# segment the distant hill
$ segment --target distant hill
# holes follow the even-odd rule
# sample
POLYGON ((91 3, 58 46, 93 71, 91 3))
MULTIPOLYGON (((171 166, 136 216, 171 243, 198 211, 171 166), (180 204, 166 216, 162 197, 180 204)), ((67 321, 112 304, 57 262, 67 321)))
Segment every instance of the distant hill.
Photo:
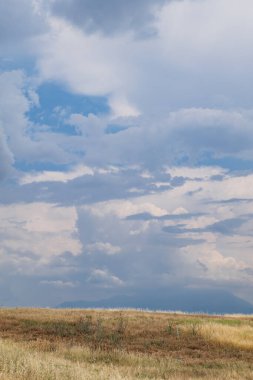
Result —
POLYGON ((88 301, 82 300, 65 302, 57 306, 59 308, 134 308, 169 311, 177 310, 187 312, 192 312, 215 313, 219 314, 232 313, 253 314, 253 305, 242 299, 230 293, 223 290, 205 289, 182 289, 176 290, 160 289, 155 291, 153 290, 147 291, 129 296, 130 295, 120 295, 105 299, 94 301, 88 301))

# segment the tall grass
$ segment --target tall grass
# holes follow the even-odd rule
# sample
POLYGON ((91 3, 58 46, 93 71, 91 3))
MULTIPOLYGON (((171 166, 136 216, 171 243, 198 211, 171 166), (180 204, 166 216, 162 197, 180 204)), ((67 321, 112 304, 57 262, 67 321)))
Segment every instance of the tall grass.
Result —
POLYGON ((24 380, 117 380, 152 379, 156 380, 166 379, 177 380, 190 379, 225 380, 252 379, 252 368, 244 363, 237 363, 237 364, 221 362, 215 363, 211 366, 186 364, 179 360, 140 354, 131 354, 120 351, 111 352, 95 351, 82 347, 75 346, 70 348, 60 344, 53 352, 47 352, 47 346, 36 342, 29 345, 0 340, 0 379, 9 380, 11 379, 24 380))
POLYGON ((171 374, 173 379, 177 365, 176 361, 170 360, 161 360, 143 355, 133 354, 129 354, 118 351, 113 352, 95 351, 82 347, 66 347, 63 345, 58 346, 53 352, 45 352, 46 346, 39 345, 40 351, 35 350, 36 345, 27 346, 8 341, 8 342, 0 340, 0 378, 35 380, 83 380, 110 379, 115 380, 140 378, 145 379, 151 378, 158 379, 165 378, 166 374, 171 374))

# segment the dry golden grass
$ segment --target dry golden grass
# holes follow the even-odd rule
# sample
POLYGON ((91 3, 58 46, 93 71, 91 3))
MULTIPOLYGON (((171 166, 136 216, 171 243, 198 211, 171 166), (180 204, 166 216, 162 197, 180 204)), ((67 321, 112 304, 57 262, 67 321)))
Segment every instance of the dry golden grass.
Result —
POLYGON ((202 325, 200 329, 200 333, 204 338, 219 344, 222 345, 230 345, 238 349, 242 349, 253 350, 253 326, 246 325, 238 326, 233 326, 231 329, 231 326, 218 324, 218 323, 213 322, 211 323, 207 323, 202 325))
POLYGON ((192 315, 173 313, 155 313, 130 310, 119 311, 105 310, 62 310, 40 309, 0 309, 0 379, 52 380, 57 379, 113 379, 210 379, 253 379, 253 317, 245 316, 223 316, 192 315))

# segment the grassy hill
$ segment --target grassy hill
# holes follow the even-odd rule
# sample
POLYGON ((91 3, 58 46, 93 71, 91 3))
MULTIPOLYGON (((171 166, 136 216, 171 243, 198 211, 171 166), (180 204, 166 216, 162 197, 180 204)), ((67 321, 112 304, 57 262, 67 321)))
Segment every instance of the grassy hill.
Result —
POLYGON ((52 380, 57 379, 95 380, 100 379, 207 379, 253 379, 253 316, 238 315, 213 316, 192 314, 157 312, 148 312, 132 310, 69 310, 47 309, 0 309, 0 379, 52 380))

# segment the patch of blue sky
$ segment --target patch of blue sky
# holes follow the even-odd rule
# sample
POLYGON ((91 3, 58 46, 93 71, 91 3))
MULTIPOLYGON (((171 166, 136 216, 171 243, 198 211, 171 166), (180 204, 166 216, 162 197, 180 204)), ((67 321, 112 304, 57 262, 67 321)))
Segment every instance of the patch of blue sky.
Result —
POLYGON ((218 158, 213 157, 209 154, 204 157, 200 158, 202 159, 198 162, 198 165, 209 166, 218 166, 228 170, 232 172, 245 171, 253 171, 253 160, 247 160, 235 157, 229 156, 222 157, 218 158))
POLYGON ((28 117, 36 124, 45 124, 49 126, 51 131, 62 133, 69 135, 74 135, 77 133, 73 126, 69 125, 65 122, 71 114, 78 113, 86 116, 89 114, 101 115, 109 113, 110 109, 107 98, 106 97, 92 96, 86 96, 74 94, 71 93, 58 83, 48 82, 40 86, 37 91, 39 97, 40 105, 39 107, 34 106, 28 113, 28 117))
POLYGON ((36 74, 35 64, 35 60, 30 57, 24 56, 18 57, 13 57, 11 54, 9 57, 7 53, 6 55, 2 57, 0 53, 0 72, 7 72, 19 70, 23 72, 28 76, 31 77, 36 74))
POLYGON ((42 162, 32 161, 28 162, 26 161, 22 161, 18 160, 20 161, 16 161, 14 167, 18 170, 24 172, 30 172, 35 171, 33 172, 39 171, 37 172, 46 171, 59 171, 63 172, 68 170, 71 166, 68 164, 61 164, 50 162, 42 162))
POLYGON ((107 134, 115 134, 125 130, 129 128, 128 126, 124 126, 115 124, 109 124, 106 129, 105 132, 107 134))

